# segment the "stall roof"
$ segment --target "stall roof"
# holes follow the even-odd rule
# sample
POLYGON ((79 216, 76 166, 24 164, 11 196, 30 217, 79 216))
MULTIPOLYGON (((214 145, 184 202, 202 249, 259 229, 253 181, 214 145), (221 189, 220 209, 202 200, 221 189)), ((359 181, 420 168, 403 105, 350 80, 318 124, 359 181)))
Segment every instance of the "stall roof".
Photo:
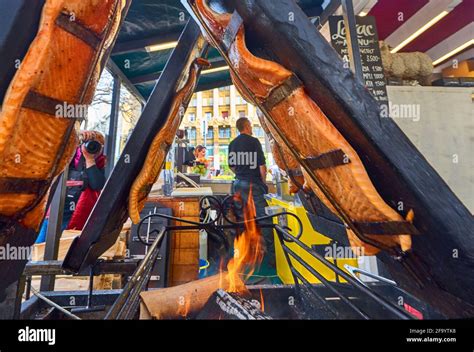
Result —
MULTIPOLYGON (((123 24, 113 51, 111 58, 115 65, 121 72, 144 98, 148 98, 171 53, 172 48, 151 51, 146 47, 162 44, 170 44, 177 41, 186 23, 190 16, 179 0, 133 0, 127 16, 123 24)), ((199 80, 197 91, 209 89, 230 84, 229 72, 225 70, 216 72, 204 73, 199 80)), ((296 0, 309 17, 317 16, 322 13, 324 0, 296 0)), ((216 49, 211 49, 208 56, 214 68, 227 65, 216 49)), ((211 6, 218 6, 218 2, 211 0, 211 6)))

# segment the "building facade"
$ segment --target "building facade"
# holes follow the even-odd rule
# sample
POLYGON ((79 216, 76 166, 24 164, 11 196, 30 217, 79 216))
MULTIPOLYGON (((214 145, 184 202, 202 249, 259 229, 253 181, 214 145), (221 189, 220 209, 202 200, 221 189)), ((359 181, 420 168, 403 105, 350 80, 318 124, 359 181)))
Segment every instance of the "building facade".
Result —
POLYGON ((265 151, 265 135, 256 114, 256 108, 245 100, 237 91, 234 85, 211 90, 194 93, 183 120, 180 128, 185 130, 187 138, 191 146, 201 145, 205 146, 207 150, 207 157, 213 161, 213 167, 220 170, 225 174, 229 173, 227 164, 228 146, 231 140, 238 136, 238 132, 235 126, 236 122, 239 117, 246 117, 250 119, 253 127, 253 135, 259 139, 265 151))

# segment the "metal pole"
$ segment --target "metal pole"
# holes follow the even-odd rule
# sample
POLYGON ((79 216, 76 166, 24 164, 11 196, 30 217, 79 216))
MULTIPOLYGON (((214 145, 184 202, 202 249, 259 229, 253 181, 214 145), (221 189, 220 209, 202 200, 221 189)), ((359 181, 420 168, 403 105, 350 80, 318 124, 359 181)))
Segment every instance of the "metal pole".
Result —
MULTIPOLYGON (((57 186, 51 202, 49 219, 47 229, 45 249, 44 256, 44 260, 56 260, 58 255, 60 239, 62 232, 63 213, 64 209, 66 193, 66 183, 68 175, 68 169, 66 168, 59 178, 57 186)), ((50 291, 54 290, 55 279, 55 275, 46 275, 41 278, 40 291, 50 291)))
POLYGON ((14 310, 13 317, 14 320, 19 320, 20 318, 21 308, 21 304, 23 300, 23 295, 25 290, 26 282, 26 277, 22 275, 17 282, 17 291, 14 310))
POLYGON ((329 261, 323 256, 318 253, 295 237, 290 235, 282 228, 278 225, 274 226, 278 232, 280 232, 286 241, 292 241, 299 245, 304 250, 314 257, 334 272, 338 274, 350 284, 361 292, 365 294, 396 316, 401 319, 413 319, 413 316, 397 307, 373 291, 364 284, 361 283, 350 275, 329 261))
POLYGON ((146 100, 143 96, 138 90, 130 81, 120 68, 115 64, 113 60, 109 58, 109 59, 107 63, 107 67, 109 71, 114 77, 118 77, 123 85, 127 88, 134 97, 139 101, 142 106, 142 107, 146 104, 146 100))
POLYGON ((120 295, 114 303, 105 317, 104 320, 114 320, 121 316, 121 314, 126 308, 126 303, 131 304, 130 299, 137 299, 137 295, 134 291, 135 287, 144 281, 148 282, 149 276, 149 270, 154 264, 158 255, 162 240, 167 229, 162 228, 140 264, 132 276, 120 295))
POLYGON ((109 125, 109 129, 106 146, 107 166, 106 164, 105 173, 107 178, 111 173, 115 164, 115 154, 117 139, 118 121, 120 109, 120 99, 121 81, 119 77, 114 74, 113 90, 112 95, 111 109, 110 116, 109 125))
POLYGON ((326 23, 328 21, 329 17, 333 15, 336 10, 341 6, 341 0, 331 0, 324 10, 323 11, 318 17, 319 17, 319 19, 315 24, 320 27, 323 27, 326 23))
POLYGON ((39 292, 37 291, 32 287, 31 288, 33 294, 51 306, 57 309, 63 313, 67 316, 74 320, 81 320, 79 317, 73 314, 67 310, 51 300, 44 296, 39 292))
POLYGON ((358 44, 357 27, 356 18, 355 14, 352 0, 342 0, 342 9, 348 50, 349 54, 350 64, 356 78, 358 80, 363 83, 363 78, 362 65, 359 45, 358 44))

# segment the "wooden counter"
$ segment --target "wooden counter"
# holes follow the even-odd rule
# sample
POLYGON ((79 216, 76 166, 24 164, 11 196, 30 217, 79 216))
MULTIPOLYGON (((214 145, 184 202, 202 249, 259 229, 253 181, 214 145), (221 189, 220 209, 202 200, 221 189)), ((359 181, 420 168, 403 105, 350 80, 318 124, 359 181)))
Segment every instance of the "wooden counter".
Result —
MULTIPOLYGON (((199 230, 179 230, 171 232, 170 242, 169 265, 168 286, 174 286, 179 285, 190 281, 198 279, 199 265, 199 230)), ((199 221, 199 197, 173 197, 157 196, 148 198, 148 202, 155 202, 164 207, 171 208, 174 216, 197 222, 199 221)), ((171 221, 171 226, 180 226, 187 224, 177 221, 171 221)))

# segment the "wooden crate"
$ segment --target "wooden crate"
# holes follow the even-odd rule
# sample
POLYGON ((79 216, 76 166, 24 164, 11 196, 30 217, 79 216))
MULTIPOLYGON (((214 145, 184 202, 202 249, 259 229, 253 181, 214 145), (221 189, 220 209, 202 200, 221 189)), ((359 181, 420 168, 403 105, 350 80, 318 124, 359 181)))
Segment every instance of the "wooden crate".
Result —
MULTIPOLYGON (((168 286, 174 286, 186 283, 198 279, 199 265, 199 230, 178 230, 171 232, 170 242, 169 265, 168 286)), ((173 216, 182 218, 187 220, 199 222, 199 197, 181 197, 177 198, 167 197, 159 197, 150 197, 148 201, 157 203, 164 207, 171 208, 173 216)), ((171 226, 177 226, 186 225, 186 223, 175 221, 171 221, 171 226)))

